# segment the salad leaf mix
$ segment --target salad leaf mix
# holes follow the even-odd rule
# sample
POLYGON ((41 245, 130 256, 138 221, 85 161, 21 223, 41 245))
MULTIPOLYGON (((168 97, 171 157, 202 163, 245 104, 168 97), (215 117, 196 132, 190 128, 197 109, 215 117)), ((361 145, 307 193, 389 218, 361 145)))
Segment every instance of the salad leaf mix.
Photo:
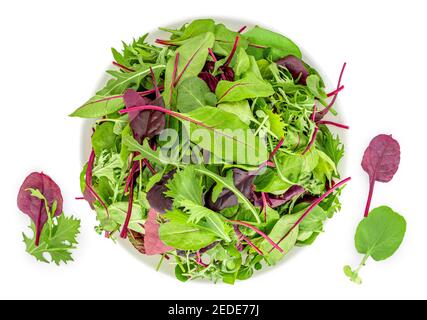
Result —
POLYGON ((181 281, 204 279, 232 284, 237 280, 247 280, 256 271, 279 262, 295 246, 311 245, 324 229, 324 223, 340 209, 339 194, 349 178, 340 181, 339 164, 344 154, 344 148, 339 136, 333 134, 327 126, 348 127, 323 118, 329 113, 337 114, 333 107, 339 92, 344 88, 341 84, 342 72, 337 88, 328 94, 320 74, 305 62, 298 46, 285 36, 257 26, 250 30, 234 31, 208 18, 187 23, 177 30, 163 29, 171 34, 170 39, 157 39, 155 45, 149 42, 146 35, 124 46, 122 51, 113 49, 115 70, 108 71, 111 78, 95 96, 74 112, 71 116, 96 120, 91 137, 92 151, 81 175, 81 187, 84 197, 95 211, 100 225, 95 229, 110 238, 126 238, 142 254, 159 255, 160 259, 174 264, 176 276, 181 281))

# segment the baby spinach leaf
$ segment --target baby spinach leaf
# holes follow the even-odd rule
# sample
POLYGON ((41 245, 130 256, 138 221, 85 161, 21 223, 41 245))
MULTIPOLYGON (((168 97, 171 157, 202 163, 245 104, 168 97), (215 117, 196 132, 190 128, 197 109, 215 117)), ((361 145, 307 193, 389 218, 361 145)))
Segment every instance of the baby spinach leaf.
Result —
POLYGON ((369 257, 371 257, 376 261, 381 261, 390 258, 399 248, 402 242, 406 232, 406 222, 404 218, 389 207, 383 206, 375 209, 370 212, 367 218, 361 221, 357 229, 355 237, 355 244, 358 252, 365 255, 357 269, 352 270, 350 266, 344 266, 344 272, 349 279, 359 285, 362 281, 358 273, 366 263, 369 257))
POLYGON ((237 36, 239 36, 239 42, 237 47, 240 51, 240 47, 245 50, 248 46, 248 42, 245 37, 245 36, 238 33, 229 29, 223 24, 217 24, 215 28, 215 43, 213 47, 213 51, 216 55, 227 57, 232 50, 237 36))
MULTIPOLYGON (((207 32, 211 32, 214 33, 215 29, 215 24, 214 20, 210 19, 198 19, 193 21, 184 28, 184 30, 179 32, 179 36, 176 32, 177 37, 174 37, 172 40, 166 41, 169 44, 177 45, 181 45, 185 43, 185 41, 189 39, 197 36, 207 32)), ((161 28, 161 30, 172 32, 177 30, 170 30, 161 28)))
POLYGON ((250 125, 251 122, 256 122, 256 120, 252 112, 248 101, 246 100, 241 100, 243 101, 229 102, 225 102, 218 105, 217 108, 224 111, 234 114, 242 120, 245 124, 250 125))
POLYGON ((102 153, 106 150, 110 150, 115 149, 118 136, 114 134, 114 124, 110 122, 105 122, 98 125, 92 137, 92 145, 94 150, 97 157, 100 157, 102 153))
POLYGON ((234 82, 226 81, 220 81, 216 89, 216 93, 219 103, 228 102, 234 102, 254 98, 268 97, 274 94, 273 88, 268 82, 264 81, 257 76, 253 73, 247 73, 246 76, 241 79, 234 82))
POLYGON ((217 157, 226 161, 235 161, 240 164, 259 165, 268 159, 268 154, 266 144, 258 137, 254 135, 248 125, 243 122, 233 114, 229 113, 217 108, 209 107, 202 107, 183 115, 184 117, 179 119, 185 124, 187 124, 190 140, 195 143, 200 147, 211 152, 217 157), (188 127, 188 120, 192 120, 188 127))
MULTIPOLYGON (((271 55, 273 62, 281 58, 291 55, 295 56, 300 59, 302 58, 301 52, 297 45, 288 38, 282 35, 266 29, 257 26, 245 33, 245 35, 251 44, 255 44, 259 46, 265 46, 271 50, 271 55)), ((253 55, 257 60, 263 58, 264 49, 260 48, 256 46, 249 46, 247 50, 248 54, 253 55)))
POLYGON ((217 236, 211 232, 203 229, 195 225, 187 223, 188 215, 178 210, 174 210, 173 212, 167 212, 166 217, 169 221, 161 225, 159 231, 160 239, 169 246, 182 250, 191 250, 195 251, 204 248, 217 240, 217 236))
POLYGON ((230 236, 228 235, 231 230, 230 226, 227 226, 223 218, 217 213, 203 206, 204 205, 197 204, 190 200, 185 199, 178 201, 178 205, 184 208, 185 211, 190 214, 188 222, 197 224, 205 227, 215 234, 221 239, 227 242, 231 242, 230 236))
POLYGON ((96 95, 82 106, 69 115, 72 117, 89 118, 99 118, 116 112, 124 107, 124 104, 122 96, 106 96, 96 95))
MULTIPOLYGON (((125 221, 127 215, 128 207, 128 202, 118 202, 109 206, 108 211, 111 219, 119 225, 123 225, 125 221)), ((142 207, 138 205, 133 203, 132 214, 128 228, 139 233, 145 233, 143 226, 145 222, 145 220, 143 217, 142 207)))
POLYGON ((164 99, 166 104, 168 104, 170 100, 171 92, 175 86, 179 86, 181 82, 188 78, 197 76, 202 70, 205 64, 208 54, 208 49, 212 48, 215 39, 213 33, 208 32, 190 39, 177 49, 175 53, 179 58, 177 68, 177 79, 173 79, 174 75, 175 63, 174 59, 169 59, 166 69, 165 80, 165 88, 163 94, 164 99), (178 81, 175 84, 174 81, 178 81))
POLYGON ((237 61, 235 67, 235 74, 238 78, 239 77, 245 73, 247 72, 250 67, 250 61, 249 57, 244 48, 240 48, 238 51, 237 56, 237 61))
POLYGON ((192 77, 183 81, 177 89, 177 109, 181 112, 185 113, 190 112, 198 108, 206 106, 216 106, 216 96, 211 91, 206 82, 201 79, 197 77, 192 77))
POLYGON ((371 211, 368 217, 360 222, 356 233, 355 240, 356 247, 359 253, 368 255, 376 261, 379 261, 387 259, 395 253, 402 243, 406 230, 406 223, 405 219, 390 208, 385 206, 382 206, 371 211))
MULTIPOLYGON (((298 227, 292 230, 284 240, 280 242, 279 246, 283 250, 283 254, 277 250, 271 251, 272 245, 268 241, 264 239, 260 244, 259 248, 265 253, 264 257, 269 265, 274 265, 282 259, 284 255, 288 253, 294 247, 296 243, 299 231, 298 227)), ((295 224, 299 217, 298 215, 285 215, 278 221, 271 231, 268 236, 276 243, 281 240, 283 236, 287 234, 295 224)))

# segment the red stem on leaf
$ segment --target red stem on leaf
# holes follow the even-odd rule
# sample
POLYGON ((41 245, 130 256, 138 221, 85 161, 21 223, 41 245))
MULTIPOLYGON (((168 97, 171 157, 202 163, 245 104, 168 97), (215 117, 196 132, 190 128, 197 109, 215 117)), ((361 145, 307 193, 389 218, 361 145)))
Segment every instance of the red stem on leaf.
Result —
POLYGON ((213 61, 216 62, 218 61, 212 49, 210 48, 208 48, 209 55, 211 56, 213 61))
POLYGON ((232 220, 228 220, 230 223, 244 226, 254 231, 261 236, 270 243, 273 247, 273 249, 277 249, 279 252, 283 253, 283 249, 278 246, 274 241, 263 232, 252 225, 248 223, 241 221, 232 220))
POLYGON ((95 158, 95 153, 93 149, 92 149, 87 166, 86 175, 85 179, 86 187, 92 195, 92 196, 96 198, 104 208, 106 211, 108 218, 109 216, 108 208, 104 202, 100 197, 95 191, 93 188, 92 183, 92 175, 95 158))
POLYGON ((156 98, 159 98, 161 94, 160 95, 160 91, 158 87, 157 80, 156 80, 154 72, 151 66, 150 67, 150 71, 153 83, 154 89, 152 90, 154 90, 156 94, 156 98))
POLYGON ((317 124, 324 125, 330 125, 338 127, 344 129, 350 129, 350 127, 349 126, 338 123, 331 121, 322 120, 317 122, 319 123, 317 124))
POLYGON ((178 51, 175 56, 175 59, 173 72, 170 86, 170 90, 169 105, 171 105, 172 101, 173 94, 173 90, 175 86, 178 69, 180 55, 178 51))
POLYGON ((317 126, 316 126, 312 137, 309 143, 306 148, 302 154, 305 155, 311 148, 315 142, 315 140, 316 140, 319 129, 317 126))
POLYGON ((232 59, 234 56, 236 52, 240 38, 241 37, 237 36, 234 43, 232 50, 227 60, 224 65, 226 67, 228 67, 232 60, 232 59))
POLYGON ((243 26, 242 28, 238 30, 239 35, 240 34, 244 32, 247 28, 247 26, 243 26))
POLYGON ((85 200, 85 198, 83 197, 75 197, 75 200, 85 200))
POLYGON ((134 181, 132 181, 130 185, 129 192, 129 198, 127 215, 121 232, 120 235, 121 238, 125 239, 127 238, 128 228, 132 214, 133 205, 134 187, 134 181))
POLYGON ((156 171, 152 166, 148 160, 144 158, 143 160, 142 160, 146 167, 148 168, 152 175, 155 175, 156 173, 156 171))
MULTIPOLYGON (((327 197, 337 189, 341 187, 347 183, 351 180, 351 177, 349 177, 336 184, 329 190, 324 194, 313 202, 307 209, 304 213, 291 228, 280 240, 278 243, 279 244, 300 224, 314 208, 318 205, 327 197)), ((272 251, 271 249, 270 252, 272 251)))
POLYGON ((243 233, 242 233, 237 225, 233 225, 234 229, 237 236, 240 241, 242 240, 244 241, 262 256, 264 255, 262 251, 254 244, 253 243, 250 239, 243 235, 243 233))
MULTIPOLYGON (((339 91, 338 92, 338 93, 334 95, 334 96, 328 107, 323 110, 319 112, 320 118, 320 119, 324 117, 331 109, 335 103, 337 99, 339 91)), ((345 63, 344 62, 339 78, 337 87, 337 91, 341 86, 341 84, 344 72, 347 64, 345 63)))
POLYGON ((342 85, 342 86, 335 90, 327 94, 327 97, 331 97, 336 95, 341 92, 344 88, 344 85, 342 85))
POLYGON ((170 41, 160 39, 156 39, 155 42, 155 43, 167 46, 176 46, 175 44, 168 42, 170 41))
POLYGON ((263 208, 262 208, 264 215, 264 219, 266 223, 267 221, 267 205, 268 207, 266 194, 265 192, 261 192, 263 208))
POLYGON ((277 145, 270 155, 269 160, 271 162, 278 151, 284 143, 284 138, 282 138, 277 145))
POLYGON ((111 62, 114 63, 112 64, 120 68, 125 71, 132 72, 136 71, 134 70, 129 68, 116 62, 116 61, 111 62))
POLYGON ((374 191, 375 181, 374 179, 370 179, 369 192, 369 193, 365 209, 364 216, 366 219, 369 215, 370 209, 373 193, 374 191))

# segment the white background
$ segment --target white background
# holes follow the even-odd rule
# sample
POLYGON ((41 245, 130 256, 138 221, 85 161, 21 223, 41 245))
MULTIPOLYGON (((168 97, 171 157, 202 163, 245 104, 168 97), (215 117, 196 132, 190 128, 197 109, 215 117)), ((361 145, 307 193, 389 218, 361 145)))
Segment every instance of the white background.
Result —
POLYGON ((0 62, 1 122, 0 193, 1 197, 0 250, 0 298, 40 298, 223 299, 378 298, 427 298, 426 200, 426 140, 425 135, 426 107, 426 1, 250 1, 246 0, 208 1, 198 0, 168 1, 20 1, 1 1, 0 8, 0 62), (74 201, 79 192, 79 176, 81 161, 82 121, 66 116, 92 95, 104 70, 111 60, 109 49, 155 28, 179 20, 203 16, 226 17, 252 21, 281 31, 302 45, 330 80, 335 82, 343 61, 349 62, 344 81, 346 88, 340 98, 340 110, 351 129, 347 137, 346 173, 354 178, 343 194, 343 210, 326 227, 326 232, 314 245, 292 254, 285 263, 246 282, 240 282, 233 286, 202 283, 181 283, 143 263, 122 247, 100 237, 92 230, 96 222, 86 203, 74 201), (360 166, 362 154, 370 139, 380 133, 390 133, 401 142, 402 160, 400 169, 391 184, 377 184, 372 206, 387 204, 406 217, 408 224, 407 236, 400 250, 388 261, 377 263, 370 261, 362 273, 364 284, 359 286, 349 282, 342 273, 344 264, 357 265, 361 257, 355 251, 353 241, 354 231, 362 216, 367 192, 367 178, 360 166), (37 263, 25 252, 21 234, 26 228, 29 220, 16 208, 16 194, 27 173, 43 170, 54 178, 62 187, 65 200, 65 212, 82 218, 82 226, 79 249, 74 254, 75 262, 61 267, 37 263))

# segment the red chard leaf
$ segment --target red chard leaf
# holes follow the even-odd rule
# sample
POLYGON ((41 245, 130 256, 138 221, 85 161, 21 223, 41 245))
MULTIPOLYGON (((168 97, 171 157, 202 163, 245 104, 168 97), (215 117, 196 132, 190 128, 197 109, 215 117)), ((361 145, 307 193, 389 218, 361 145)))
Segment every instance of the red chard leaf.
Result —
POLYGON ((159 234, 159 229, 160 225, 157 221, 157 217, 158 213, 154 209, 150 209, 148 213, 148 217, 146 222, 144 226, 145 230, 144 242, 145 250, 146 255, 153 255, 162 254, 167 252, 173 250, 173 248, 165 245, 160 239, 159 234))
POLYGON ((35 173, 30 174, 25 180, 22 185, 19 192, 17 201, 18 207, 21 211, 32 219, 36 227, 36 245, 40 244, 39 243, 41 231, 48 220, 48 215, 46 208, 45 201, 36 197, 31 194, 31 189, 38 190, 43 195, 47 202, 48 206, 48 210, 52 210, 52 206, 56 201, 56 210, 53 214, 53 216, 58 216, 62 214, 63 204, 63 198, 59 186, 48 176, 43 173, 35 173))
POLYGON ((151 207, 156 211, 160 213, 163 213, 167 211, 172 209, 173 202, 171 198, 166 197, 164 193, 168 190, 166 185, 175 173, 177 170, 173 170, 163 176, 161 180, 157 183, 148 191, 147 195, 147 199, 151 207))
POLYGON ((367 174, 368 172, 370 184, 369 194, 365 210, 365 217, 368 216, 374 188, 375 182, 381 182, 385 183, 391 181, 399 167, 400 161, 400 144, 390 135, 381 134, 374 138, 366 150, 362 162, 362 167, 367 174))
POLYGON ((215 92, 218 84, 219 83, 219 79, 217 78, 209 72, 205 71, 204 71, 199 74, 199 78, 206 82, 206 83, 212 92, 215 92))
POLYGON ((304 85, 308 84, 306 82, 308 75, 309 77, 309 72, 302 61, 298 58, 294 56, 290 55, 281 59, 276 62, 277 64, 286 68, 291 74, 294 79, 299 79, 298 83, 304 85))
MULTIPOLYGON (((130 124, 136 140, 141 143, 146 138, 151 138, 161 133, 165 126, 165 115, 161 112, 149 110, 134 112, 130 112, 129 115, 130 124)), ((128 89, 124 95, 124 100, 126 108, 129 108, 148 105, 164 106, 162 97, 159 97, 152 101, 147 98, 143 98, 139 93, 132 89, 128 89)))
MULTIPOLYGON (((251 199, 253 198, 253 193, 252 186, 253 188, 253 183, 256 177, 253 173, 245 171, 238 169, 233 169, 234 177, 233 176, 234 183, 236 187, 246 198, 251 199)), ((208 208, 214 211, 220 211, 227 208, 235 206, 238 204, 238 199, 232 191, 228 189, 224 189, 220 194, 216 202, 212 202, 211 192, 208 192, 206 199, 208 208)))

